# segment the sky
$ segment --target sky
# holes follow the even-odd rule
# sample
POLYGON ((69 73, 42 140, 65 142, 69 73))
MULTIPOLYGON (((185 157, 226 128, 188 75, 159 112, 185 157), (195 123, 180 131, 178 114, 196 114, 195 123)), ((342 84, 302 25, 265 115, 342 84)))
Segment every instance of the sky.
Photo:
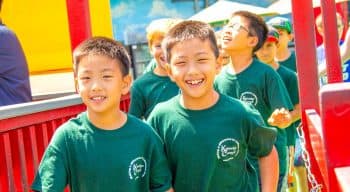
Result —
MULTIPOLYGON (((110 0, 112 16, 113 34, 115 39, 123 42, 128 45, 146 42, 145 29, 150 22, 155 19, 161 18, 165 18, 169 17, 186 19, 190 17, 196 13, 194 7, 194 1, 186 0, 110 0)), ((255 0, 255 4, 253 0, 237 0, 236 2, 248 3, 252 4, 253 3, 258 6, 267 6, 275 0, 255 0)), ((204 0, 198 0, 198 11, 204 7, 204 0)), ((216 2, 216 0, 208 0, 209 4, 210 5, 216 2)))

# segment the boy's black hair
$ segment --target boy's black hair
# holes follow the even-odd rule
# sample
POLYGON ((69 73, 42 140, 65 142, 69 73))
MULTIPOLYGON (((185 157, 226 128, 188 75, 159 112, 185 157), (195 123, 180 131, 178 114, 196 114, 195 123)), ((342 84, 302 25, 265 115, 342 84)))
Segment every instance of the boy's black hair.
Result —
POLYGON ((124 76, 129 74, 129 67, 131 64, 130 56, 124 46, 119 42, 109 38, 105 37, 93 37, 84 41, 76 47, 74 51, 73 50, 73 55, 74 73, 77 73, 78 66, 81 59, 82 58, 89 55, 99 55, 106 56, 121 63, 120 68, 123 75, 124 76))
POLYGON ((246 18, 249 23, 249 27, 248 27, 251 34, 258 37, 258 41, 257 45, 253 48, 253 53, 261 48, 265 41, 267 37, 268 31, 268 29, 265 22, 261 16, 260 18, 260 16, 248 11, 237 11, 232 14, 231 18, 235 16, 238 16, 246 18))
POLYGON ((187 20, 189 21, 183 21, 179 23, 172 27, 172 29, 168 32, 163 40, 162 45, 163 50, 167 61, 170 62, 171 55, 170 52, 174 45, 180 42, 181 42, 192 39, 197 38, 201 39, 202 41, 209 40, 210 44, 216 58, 218 58, 219 54, 219 48, 218 50, 215 34, 211 27, 207 24, 203 22, 199 21, 187 20))

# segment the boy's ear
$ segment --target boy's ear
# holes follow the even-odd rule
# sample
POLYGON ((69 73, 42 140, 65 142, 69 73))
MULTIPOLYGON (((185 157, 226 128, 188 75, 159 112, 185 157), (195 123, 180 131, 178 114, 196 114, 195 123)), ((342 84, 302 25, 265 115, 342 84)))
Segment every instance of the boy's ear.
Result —
POLYGON ((79 86, 77 77, 74 77, 74 82, 76 94, 77 93, 81 92, 79 90, 79 86))
POLYGON ((257 36, 250 36, 249 40, 248 41, 248 46, 250 47, 254 47, 258 44, 259 40, 257 36))
POLYGON ((165 66, 166 71, 168 75, 171 80, 171 81, 175 82, 172 76, 172 71, 169 63, 166 63, 165 66))
POLYGON ((122 85, 121 94, 124 95, 128 94, 129 93, 132 82, 132 78, 130 74, 129 74, 125 76, 124 76, 122 80, 122 85))

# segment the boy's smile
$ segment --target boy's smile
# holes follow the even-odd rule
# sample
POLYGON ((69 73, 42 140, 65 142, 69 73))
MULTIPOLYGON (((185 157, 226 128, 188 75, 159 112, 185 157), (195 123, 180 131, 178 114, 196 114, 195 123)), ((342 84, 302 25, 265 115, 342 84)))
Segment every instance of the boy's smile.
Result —
POLYGON ((172 80, 175 81, 182 91, 184 102, 189 102, 196 105, 196 107, 202 107, 209 104, 210 105, 213 101, 212 97, 214 92, 213 85, 214 80, 215 76, 220 70, 220 65, 215 57, 214 52, 211 47, 209 40, 202 40, 198 38, 195 38, 184 41, 175 44, 171 50, 171 54, 170 65, 168 69, 169 75, 172 80))
POLYGON ((87 107, 89 112, 94 113, 102 113, 111 112, 111 110, 117 110, 119 105, 120 95, 124 93, 124 78, 119 68, 119 64, 109 58, 105 56, 94 55, 92 56, 86 56, 81 59, 77 73, 78 91, 87 107))

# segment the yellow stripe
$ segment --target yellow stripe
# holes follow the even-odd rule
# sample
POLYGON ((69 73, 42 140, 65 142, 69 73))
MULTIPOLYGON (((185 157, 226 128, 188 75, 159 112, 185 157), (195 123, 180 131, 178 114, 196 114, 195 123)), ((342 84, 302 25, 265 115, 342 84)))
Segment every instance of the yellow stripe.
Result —
POLYGON ((91 19, 92 35, 95 36, 103 36, 113 38, 111 13, 110 2, 109 0, 89 0, 90 17, 91 19))

